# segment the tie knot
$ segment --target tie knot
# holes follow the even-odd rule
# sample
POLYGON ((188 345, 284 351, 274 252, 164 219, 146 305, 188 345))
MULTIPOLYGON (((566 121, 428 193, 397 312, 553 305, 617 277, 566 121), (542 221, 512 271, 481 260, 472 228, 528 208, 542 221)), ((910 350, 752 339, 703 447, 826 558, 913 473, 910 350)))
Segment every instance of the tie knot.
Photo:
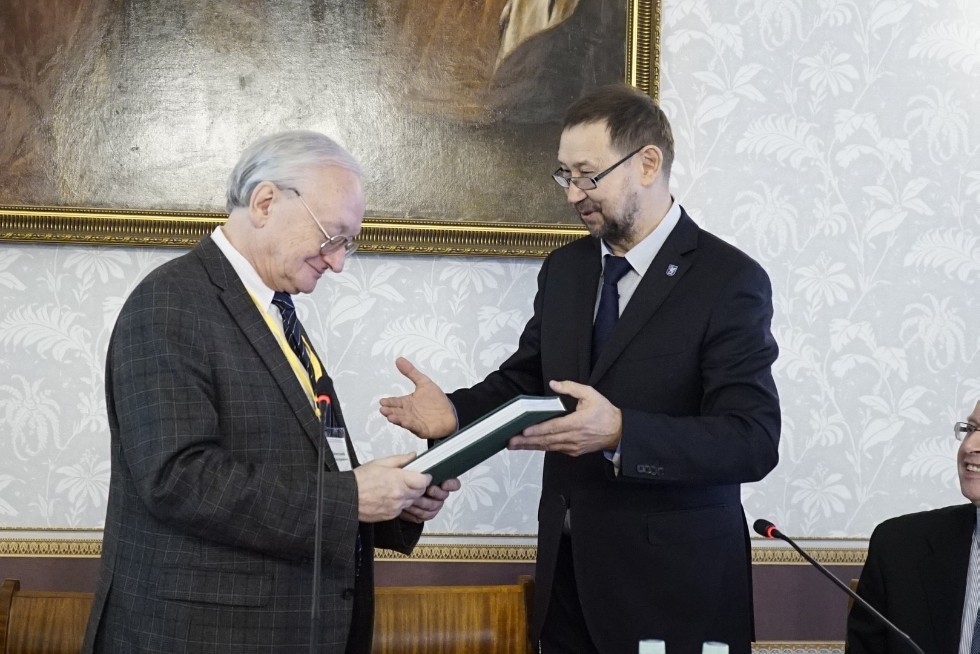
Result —
POLYGON ((289 294, 282 292, 275 292, 273 298, 273 302, 281 311, 284 307, 294 310, 294 305, 291 297, 289 294))
POLYGON ((603 273, 603 284, 617 285, 621 278, 632 269, 630 264, 625 257, 610 255, 605 255, 605 267, 603 273))

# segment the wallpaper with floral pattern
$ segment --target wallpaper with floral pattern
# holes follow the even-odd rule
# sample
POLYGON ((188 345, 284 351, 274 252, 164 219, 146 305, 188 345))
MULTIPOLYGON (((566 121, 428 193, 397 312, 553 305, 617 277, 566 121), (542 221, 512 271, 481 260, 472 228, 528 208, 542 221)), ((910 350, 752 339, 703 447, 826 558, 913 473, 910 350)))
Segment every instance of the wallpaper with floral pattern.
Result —
MULTIPOLYGON (((782 352, 774 368, 784 411, 780 465, 763 481, 743 488, 748 517, 770 517, 789 534, 814 537, 866 537, 878 522, 893 515, 959 502, 951 424, 964 418, 980 398, 980 120, 980 3, 970 0, 668 0, 664 4, 661 101, 673 123, 678 152, 672 180, 676 197, 700 224, 742 248, 763 263, 773 281, 775 310, 774 331, 782 352)), ((149 270, 180 253, 172 250, 2 244, 0 248, 0 526, 98 528, 103 522, 109 477, 108 436, 102 383, 104 356, 114 320, 128 292, 149 270)), ((392 365, 395 356, 406 355, 448 390, 477 380, 512 352, 530 311, 539 261, 357 255, 342 275, 325 277, 314 294, 298 300, 300 317, 335 376, 358 453, 364 459, 422 447, 414 438, 387 424, 377 411, 377 399, 409 389, 392 365)), ((464 476, 464 486, 429 530, 457 534, 534 534, 541 455, 521 452, 500 454, 464 476)))

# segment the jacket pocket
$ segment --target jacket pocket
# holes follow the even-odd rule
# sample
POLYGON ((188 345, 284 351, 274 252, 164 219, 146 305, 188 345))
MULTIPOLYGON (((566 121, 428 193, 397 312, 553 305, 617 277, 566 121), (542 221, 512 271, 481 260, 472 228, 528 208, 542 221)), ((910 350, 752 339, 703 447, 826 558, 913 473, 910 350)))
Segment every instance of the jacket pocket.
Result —
POLYGON ((246 573, 228 570, 214 570, 195 568, 166 568, 162 572, 157 585, 157 596, 161 598, 221 605, 259 607, 267 605, 271 595, 273 582, 271 574, 257 573, 246 573))

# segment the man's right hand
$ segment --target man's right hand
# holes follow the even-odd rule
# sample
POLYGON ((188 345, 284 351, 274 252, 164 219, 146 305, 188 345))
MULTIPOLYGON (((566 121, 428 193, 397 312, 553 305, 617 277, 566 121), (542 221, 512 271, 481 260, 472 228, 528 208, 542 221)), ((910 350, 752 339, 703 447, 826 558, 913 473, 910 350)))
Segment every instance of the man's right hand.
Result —
POLYGON ((426 491, 431 482, 431 475, 400 469, 415 458, 415 453, 386 457, 368 462, 353 469, 357 484, 358 498, 358 521, 370 523, 393 519, 412 506, 426 491))
POLYGON ((442 438, 451 434, 457 429, 456 416, 451 403, 446 395, 432 380, 417 369, 406 358, 400 357, 395 361, 397 369, 415 385, 414 392, 406 396, 384 398, 380 400, 380 411, 391 423, 407 429, 420 438, 435 439, 442 438))

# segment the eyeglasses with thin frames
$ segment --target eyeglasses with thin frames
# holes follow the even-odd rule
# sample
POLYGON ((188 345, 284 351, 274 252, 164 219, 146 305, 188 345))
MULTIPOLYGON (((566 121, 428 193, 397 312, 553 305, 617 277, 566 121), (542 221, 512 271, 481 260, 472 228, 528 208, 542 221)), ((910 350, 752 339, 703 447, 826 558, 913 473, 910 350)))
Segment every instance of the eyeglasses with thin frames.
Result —
POLYGON ((339 235, 335 236, 330 236, 325 230, 298 190, 292 187, 284 187, 283 190, 294 192, 309 214, 311 218, 326 239, 320 245, 320 255, 325 256, 334 251, 342 247, 346 256, 350 256, 357 250, 358 246, 353 237, 339 235))
POLYGON ((640 151, 645 147, 645 145, 636 149, 621 159, 598 174, 592 177, 584 176, 567 176, 560 166, 552 175, 553 179, 564 189, 568 189, 573 185, 577 188, 583 191, 597 189, 598 182, 603 178, 640 151))
POLYGON ((953 433, 956 440, 961 441, 970 436, 973 432, 980 431, 980 426, 971 424, 966 422, 956 422, 953 427, 953 433))

